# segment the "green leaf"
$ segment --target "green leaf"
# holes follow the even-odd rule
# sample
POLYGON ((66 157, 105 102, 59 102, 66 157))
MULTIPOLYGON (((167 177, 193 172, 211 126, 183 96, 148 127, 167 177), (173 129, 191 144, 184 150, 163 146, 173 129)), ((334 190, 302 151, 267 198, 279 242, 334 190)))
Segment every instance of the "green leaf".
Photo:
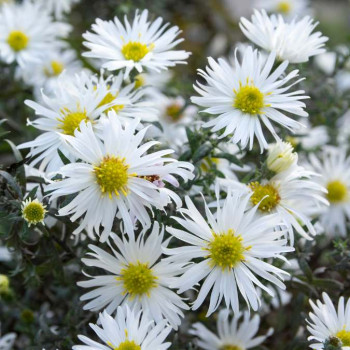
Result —
POLYGON ((213 146, 209 143, 204 143, 194 152, 193 157, 192 159, 194 163, 196 163, 209 155, 213 149, 213 146))
POLYGON ((63 154, 61 150, 57 149, 59 155, 64 165, 66 165, 71 163, 69 159, 63 154))
POLYGON ((10 140, 6 139, 3 141, 6 141, 10 146, 12 150, 14 155, 17 162, 19 162, 23 160, 23 157, 20 152, 17 148, 16 145, 10 140))
POLYGON ((8 183, 17 193, 20 198, 22 199, 23 196, 22 193, 21 189, 14 178, 7 172, 2 170, 0 170, 0 176, 2 176, 8 183))
POLYGON ((234 155, 229 153, 217 153, 219 154, 215 154, 215 158, 221 158, 226 159, 231 163, 233 163, 241 167, 243 167, 244 164, 234 155))

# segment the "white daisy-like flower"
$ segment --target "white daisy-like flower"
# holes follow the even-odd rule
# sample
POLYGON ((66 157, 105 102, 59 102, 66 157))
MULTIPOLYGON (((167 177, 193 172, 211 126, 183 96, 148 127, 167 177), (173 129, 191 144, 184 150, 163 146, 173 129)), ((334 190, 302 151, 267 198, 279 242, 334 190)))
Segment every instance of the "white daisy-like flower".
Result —
POLYGON ((40 170, 50 173, 58 171, 63 164, 58 152, 58 148, 69 160, 75 160, 70 153, 65 141, 65 135, 74 135, 74 132, 79 126, 82 121, 90 121, 94 122, 98 120, 103 112, 107 111, 114 106, 124 106, 130 103, 130 99, 123 96, 119 98, 117 90, 113 91, 104 79, 94 77, 84 72, 71 77, 66 74, 61 75, 58 79, 56 88, 53 94, 48 96, 42 91, 42 104, 28 100, 24 102, 35 111, 39 118, 28 124, 44 132, 33 141, 27 142, 18 146, 19 149, 28 148, 32 148, 27 156, 35 158, 30 163, 31 167, 40 164, 40 170))
MULTIPOLYGON (((82 260, 87 266, 98 267, 108 272, 100 276, 96 276, 87 281, 79 282, 79 286, 87 288, 97 287, 90 292, 83 295, 80 300, 91 300, 83 309, 100 310, 105 309, 110 314, 114 313, 118 305, 123 303, 134 309, 148 311, 151 318, 158 322, 165 318, 176 330, 181 323, 181 319, 184 315, 181 309, 187 310, 189 308, 176 293, 169 289, 169 284, 179 275, 183 272, 181 264, 172 264, 160 259, 162 252, 162 244, 165 230, 159 230, 159 225, 156 221, 152 231, 149 235, 141 234, 136 241, 123 239, 112 233, 108 242, 113 250, 113 256, 94 245, 88 246, 92 251, 87 254, 93 258, 86 258, 82 260)), ((169 241, 163 243, 166 247, 169 241)))
POLYGON ((102 67, 111 70, 125 69, 125 77, 127 77, 132 69, 136 69, 140 73, 146 68, 154 71, 158 71, 172 67, 178 64, 184 64, 186 59, 189 57, 189 53, 182 50, 174 50, 172 49, 184 39, 175 39, 181 33, 177 26, 168 28, 170 23, 162 25, 163 19, 159 17, 152 23, 148 21, 148 11, 145 10, 140 13, 136 11, 133 22, 130 24, 126 16, 124 19, 124 26, 116 16, 113 21, 103 21, 99 18, 92 26, 93 33, 88 32, 83 35, 85 40, 84 45, 91 51, 84 53, 84 56, 101 59, 104 61, 102 67))
POLYGON ((239 190, 250 194, 250 206, 258 206, 258 211, 260 215, 276 213, 287 229, 292 247, 294 243, 294 230, 304 238, 311 240, 317 233, 312 223, 312 218, 307 214, 316 205, 320 206, 322 205, 327 206, 328 202, 324 195, 327 192, 325 188, 314 180, 315 173, 304 169, 303 167, 294 165, 286 170, 276 174, 271 178, 252 182, 246 185, 236 181, 221 179, 220 184, 236 190, 239 190))
POLYGON ((45 205, 37 199, 33 200, 29 198, 21 203, 22 218, 28 223, 28 226, 35 225, 39 223, 45 224, 44 223, 45 216, 47 212, 46 209, 46 205, 45 205))
POLYGON ((54 14, 55 18, 60 19, 62 19, 64 15, 70 12, 73 5, 79 2, 81 0, 37 0, 38 3, 50 13, 54 14))
POLYGON ((90 326, 101 340, 102 344, 82 335, 78 336, 79 340, 86 345, 77 345, 73 346, 73 350, 161 350, 165 350, 172 344, 169 342, 163 343, 171 330, 171 327, 167 326, 166 321, 164 320, 156 324, 150 319, 146 313, 131 311, 127 306, 118 308, 115 320, 105 311, 101 313, 99 318, 101 327, 90 323, 90 326))
POLYGON ((197 113, 197 107, 190 105, 186 106, 186 102, 184 98, 180 96, 174 97, 168 97, 159 93, 154 101, 159 113, 159 122, 162 129, 161 131, 158 127, 154 133, 154 137, 158 138, 164 143, 177 150, 181 149, 187 141, 186 131, 185 127, 194 122, 194 119, 197 113))
POLYGON ((271 74, 271 70, 275 62, 275 54, 271 53, 266 62, 257 50, 247 47, 244 52, 241 64, 237 58, 237 50, 234 64, 230 64, 222 58, 216 61, 210 57, 206 71, 199 70, 199 74, 207 81, 208 86, 197 82, 198 86, 194 86, 195 90, 202 96, 191 98, 192 102, 205 108, 203 112, 218 116, 205 123, 203 127, 212 127, 213 133, 225 128, 220 138, 230 135, 232 143, 240 143, 242 148, 248 147, 252 150, 254 138, 258 139, 261 151, 269 146, 264 136, 261 123, 265 125, 275 138, 280 140, 271 122, 272 121, 294 132, 302 127, 302 124, 288 116, 285 113, 303 117, 309 116, 304 110, 305 104, 299 100, 307 98, 302 90, 289 92, 290 87, 298 82, 285 86, 288 82, 298 76, 298 70, 294 70, 283 78, 281 76, 288 66, 288 62, 284 62, 271 74))
POLYGON ((338 235, 345 237, 347 233, 347 221, 350 220, 350 160, 344 147, 336 147, 327 146, 323 150, 319 158, 314 154, 310 154, 310 164, 315 172, 320 175, 314 179, 316 181, 327 189, 328 193, 324 194, 325 199, 329 200, 329 206, 321 208, 320 222, 327 234, 329 234, 333 236, 338 235))
POLYGON ((16 333, 8 333, 0 338, 0 349, 3 350, 10 350, 12 349, 14 344, 17 337, 16 333))
POLYGON ((71 202, 59 210, 59 215, 71 215, 71 220, 75 221, 82 216, 84 218, 74 233, 78 233, 85 229, 90 233, 95 232, 100 234, 100 224, 104 227, 100 240, 105 241, 110 233, 115 217, 121 218, 124 224, 124 228, 130 237, 134 237, 134 225, 138 220, 144 228, 152 226, 149 211, 153 207, 162 210, 173 200, 177 206, 181 206, 180 197, 173 191, 165 187, 165 182, 178 186, 178 182, 173 175, 177 175, 185 180, 193 178, 193 165, 186 162, 179 162, 169 156, 173 151, 169 149, 151 153, 150 148, 158 144, 158 141, 151 141, 141 144, 148 128, 144 128, 136 134, 139 121, 135 120, 122 125, 116 116, 113 110, 109 115, 109 119, 103 119, 101 134, 96 135, 91 124, 82 122, 79 130, 75 130, 75 137, 66 134, 65 138, 75 156, 83 161, 69 164, 62 167, 59 172, 63 176, 63 180, 49 185, 48 191, 52 190, 51 199, 72 194, 77 194, 71 202))
POLYGON ((253 8, 264 9, 270 13, 276 13, 280 14, 287 19, 291 19, 297 16, 304 15, 309 12, 309 4, 310 6, 309 0, 255 0, 253 8))
POLYGON ((285 171, 296 165, 298 160, 298 155, 294 151, 293 146, 289 142, 285 142, 281 141, 283 142, 279 142, 272 144, 270 144, 268 150, 268 156, 266 162, 268 169, 277 173, 285 171))
POLYGON ((245 36, 252 42, 258 46, 269 52, 275 52, 278 60, 287 60, 291 63, 298 63, 307 62, 311 56, 315 56, 325 52, 324 44, 329 40, 327 37, 323 36, 321 32, 313 32, 318 23, 313 21, 313 19, 307 16, 299 20, 294 18, 290 23, 285 22, 281 15, 274 15, 268 16, 265 10, 259 11, 255 10, 252 16, 251 22, 245 18, 241 18, 240 27, 245 36))
POLYGON ((271 335, 273 331, 270 329, 266 335, 255 337, 259 329, 260 318, 256 313, 251 319, 249 311, 245 311, 244 314, 240 313, 234 315, 230 322, 230 312, 224 309, 219 312, 217 322, 217 335, 200 323, 195 323, 190 331, 190 333, 197 337, 197 345, 201 348, 207 350, 246 350, 257 346, 263 343, 267 337, 271 335), (241 319, 243 315, 243 320, 241 319))
POLYGON ((113 104, 105 113, 111 110, 114 110, 119 118, 139 118, 141 121, 148 122, 158 121, 159 117, 159 112, 155 105, 155 101, 151 101, 148 94, 148 87, 137 87, 137 82, 124 85, 123 76, 122 72, 115 76, 111 75, 104 79, 102 69, 100 77, 96 75, 91 78, 97 89, 103 88, 103 90, 107 89, 109 91, 101 103, 101 106, 112 102, 113 104), (116 104, 113 102, 117 100, 121 100, 116 104))
POLYGON ((20 4, 13 3, 5 4, 0 7, 0 55, 2 60, 9 64, 15 61, 21 66, 31 62, 40 62, 55 46, 59 38, 67 35, 71 31, 71 26, 67 24, 58 22, 53 22, 51 17, 45 10, 41 8, 40 4, 28 0, 20 4))
POLYGON ((75 51, 67 48, 62 49, 59 48, 50 50, 40 62, 32 63, 19 68, 17 72, 17 76, 22 79, 27 85, 32 86, 36 89, 36 95, 41 96, 41 89, 44 89, 45 93, 48 95, 54 92, 57 88, 57 80, 59 75, 65 70, 67 75, 73 75, 80 72, 82 69, 82 64, 77 58, 75 51), (40 95, 38 93, 40 90, 40 95))
POLYGON ((342 349, 349 349, 346 347, 350 347, 350 299, 348 299, 345 306, 344 297, 339 298, 337 311, 330 298, 326 293, 322 293, 323 301, 317 300, 315 304, 311 299, 310 303, 313 310, 309 315, 310 320, 307 320, 308 324, 307 328, 311 335, 308 339, 310 341, 317 341, 309 346, 312 348, 321 350, 324 349, 324 343, 334 338, 333 341, 338 340, 342 349))
POLYGON ((148 87, 147 91, 150 97, 154 97, 156 99, 159 94, 164 91, 167 85, 173 77, 173 72, 166 70, 168 71, 157 72, 153 71, 146 73, 146 72, 138 74, 134 77, 135 82, 135 86, 138 87, 146 86, 148 87))
POLYGON ((236 314, 239 310, 239 298, 240 293, 248 305, 257 310, 261 304, 255 285, 264 290, 273 297, 274 292, 258 279, 256 275, 284 289, 283 276, 289 274, 284 271, 262 260, 266 258, 282 258, 281 253, 290 252, 295 248, 286 246, 285 231, 279 227, 282 223, 278 215, 274 214, 262 217, 256 216, 257 206, 249 209, 249 196, 236 192, 229 192, 222 206, 218 203, 215 218, 205 203, 207 222, 202 216, 189 197, 186 197, 187 209, 179 209, 184 218, 173 217, 184 229, 178 229, 171 227, 166 227, 169 233, 180 240, 188 243, 191 245, 170 249, 164 249, 165 253, 170 255, 169 261, 181 263, 197 259, 171 286, 179 289, 179 294, 192 288, 204 279, 203 283, 192 309, 196 310, 201 306, 207 296, 211 292, 207 316, 213 313, 224 299, 227 308, 232 308, 236 314))

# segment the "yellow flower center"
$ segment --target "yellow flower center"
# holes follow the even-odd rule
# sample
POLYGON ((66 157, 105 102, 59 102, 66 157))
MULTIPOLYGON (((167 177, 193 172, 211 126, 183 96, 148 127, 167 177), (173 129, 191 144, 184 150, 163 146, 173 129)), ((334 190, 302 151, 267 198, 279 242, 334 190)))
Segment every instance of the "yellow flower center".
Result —
POLYGON ((50 68, 45 67, 44 70, 44 74, 48 77, 52 77, 60 75, 64 69, 64 65, 60 62, 54 60, 50 62, 50 68))
POLYGON ((218 158, 209 157, 205 157, 201 163, 200 167, 203 172, 209 172, 211 168, 212 170, 214 163, 216 166, 220 164, 220 159, 218 158))
POLYGON ((82 121, 88 122, 89 120, 86 111, 79 111, 79 110, 74 112, 67 109, 62 109, 61 112, 63 115, 62 119, 57 119, 60 123, 58 127, 61 131, 63 134, 68 135, 74 136, 74 133, 76 129, 80 130, 79 126, 82 121))
POLYGON ((7 39, 7 42, 13 50, 17 52, 20 51, 24 49, 28 46, 29 38, 26 34, 21 31, 15 30, 13 31, 11 31, 7 39))
POLYGON ((241 347, 240 347, 236 345, 224 345, 220 347, 220 350, 242 350, 241 347))
POLYGON ((239 235, 235 235, 233 230, 229 229, 226 233, 222 234, 218 234, 214 233, 214 238, 208 245, 205 249, 209 251, 209 257, 211 258, 211 262, 212 267, 218 266, 222 268, 223 270, 227 268, 232 268, 236 266, 245 259, 244 256, 244 252, 250 249, 252 247, 244 247, 243 242, 243 238, 239 235))
POLYGON ((244 113, 253 115, 260 114, 263 108, 270 105, 265 105, 264 100, 264 95, 258 88, 253 85, 248 85, 243 86, 240 81, 240 86, 238 90, 234 90, 235 96, 233 106, 240 110, 244 113))
POLYGON ((145 85, 145 80, 143 75, 140 74, 136 76, 134 80, 135 84, 135 89, 137 89, 145 85))
POLYGON ((146 46, 148 45, 138 42, 134 42, 130 41, 122 47, 122 53, 127 60, 132 60, 136 62, 140 61, 140 60, 146 56, 146 54, 151 50, 146 46))
POLYGON ((344 329, 340 331, 336 334, 336 337, 340 339, 342 343, 342 346, 350 346, 350 331, 347 331, 344 329))
POLYGON ((334 180, 336 181, 329 182, 327 186, 328 193, 327 194, 327 199, 332 203, 337 203, 342 202, 346 200, 348 196, 348 192, 347 187, 344 183, 338 180, 334 180))
POLYGON ((137 344, 132 340, 133 341, 128 340, 124 340, 126 341, 120 343, 119 346, 114 347, 110 342, 107 342, 107 346, 108 345, 114 350, 141 350, 141 346, 137 344))
POLYGON ((149 267, 147 263, 142 263, 138 262, 135 264, 130 263, 126 268, 121 270, 121 276, 116 279, 123 282, 124 291, 125 295, 127 293, 133 298, 137 296, 141 296, 145 294, 149 295, 151 289, 157 286, 156 281, 157 277, 153 275, 151 268, 149 267))
POLYGON ((22 208, 22 214, 23 218, 27 221, 29 225, 33 224, 34 225, 44 220, 46 212, 45 207, 42 203, 37 200, 35 200, 25 204, 22 208))
MULTIPOLYGON (((99 104, 98 107, 100 107, 108 104, 112 102, 116 99, 117 95, 114 95, 110 92, 109 91, 99 104)), ((106 110, 106 112, 113 110, 118 113, 120 111, 124 108, 124 105, 115 105, 106 110)))
POLYGON ((4 294, 8 293, 10 285, 10 283, 9 279, 6 275, 0 274, 0 294, 4 294))
POLYGON ((173 122, 177 122, 181 119, 183 115, 181 114, 182 108, 179 104, 174 103, 169 105, 168 105, 166 109, 166 116, 173 122))
POLYGON ((127 186, 129 177, 132 176, 136 176, 136 174, 128 174, 129 165, 125 164, 125 158, 121 158, 113 156, 106 156, 99 165, 94 167, 94 171, 98 185, 100 186, 102 193, 108 193, 111 199, 113 193, 119 196, 121 191, 125 196, 128 194, 128 190, 127 186))
POLYGON ((255 205, 259 204, 259 210, 265 212, 269 212, 276 207, 279 203, 281 199, 277 189, 273 185, 269 184, 262 185, 258 182, 253 182, 248 185, 250 189, 251 189, 253 193, 250 199, 254 206, 255 205))
POLYGON ((282 1, 278 3, 277 8, 277 12, 287 15, 288 14, 291 12, 291 5, 289 1, 282 1))

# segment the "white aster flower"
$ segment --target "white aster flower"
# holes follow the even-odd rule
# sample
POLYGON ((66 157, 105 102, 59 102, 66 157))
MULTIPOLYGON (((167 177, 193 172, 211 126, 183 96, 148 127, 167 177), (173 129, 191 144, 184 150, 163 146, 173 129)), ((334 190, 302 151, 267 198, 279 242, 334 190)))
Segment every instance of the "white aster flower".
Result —
POLYGON ((242 148, 248 147, 252 150, 254 138, 257 137, 261 150, 268 147, 261 125, 263 123, 277 140, 280 140, 271 123, 272 121, 294 132, 303 126, 300 123, 285 114, 286 112, 298 116, 306 117, 309 115, 304 110, 305 104, 299 100, 307 98, 302 90, 287 92, 297 81, 288 87, 287 83, 298 76, 298 71, 294 70, 283 78, 280 78, 288 66, 288 62, 284 62, 271 74, 271 70, 275 61, 275 54, 271 53, 266 62, 257 50, 247 47, 244 52, 241 64, 237 58, 237 51, 234 66, 223 59, 216 61, 210 57, 206 71, 199 70, 199 74, 207 81, 208 86, 197 82, 195 89, 201 96, 191 98, 192 102, 206 108, 203 112, 219 116, 202 125, 206 127, 212 127, 212 131, 215 132, 225 128, 225 132, 220 137, 232 136, 230 140, 234 143, 240 143, 242 148))
POLYGON ((270 145, 269 144, 267 161, 266 161, 268 169, 273 171, 277 173, 287 170, 293 166, 297 164, 298 159, 298 155, 294 151, 293 147, 290 143, 281 141, 270 145))
POLYGON ((40 62, 31 63, 27 64, 23 67, 19 67, 17 74, 18 77, 23 79, 26 84, 35 88, 35 93, 40 97, 42 88, 45 92, 48 96, 57 89, 57 83, 58 77, 64 70, 67 75, 73 75, 80 72, 82 69, 82 63, 77 59, 75 51, 67 48, 63 49, 57 48, 55 49, 51 49, 40 62))
POLYGON ((347 156, 346 149, 342 147, 333 147, 329 146, 324 148, 319 158, 314 154, 310 154, 310 163, 314 172, 320 175, 314 179, 316 181, 327 189, 328 193, 324 194, 325 199, 329 200, 329 206, 321 210, 320 221, 326 232, 328 234, 332 236, 339 235, 345 237, 347 233, 347 222, 350 218, 350 157, 347 156))
POLYGON ((88 338, 79 334, 78 339, 87 345, 77 345, 73 346, 73 350, 161 350, 165 350, 172 344, 168 342, 164 344, 164 341, 170 332, 172 327, 167 326, 165 319, 155 325, 154 321, 149 319, 147 314, 131 310, 127 307, 118 307, 116 318, 114 319, 105 311, 101 313, 99 319, 102 327, 90 323, 90 326, 98 336, 102 344, 88 338))
POLYGON ((250 206, 258 206, 258 211, 260 215, 264 215, 273 213, 277 213, 283 223, 286 226, 292 247, 294 243, 294 230, 305 238, 311 240, 317 233, 311 221, 311 217, 307 214, 315 205, 328 205, 328 201, 324 196, 326 189, 310 177, 317 175, 313 172, 310 172, 299 166, 293 166, 286 170, 276 174, 270 179, 264 179, 260 182, 256 181, 250 183, 246 185, 236 181, 221 179, 220 184, 237 190, 237 189, 250 194, 250 206))
POLYGON ((282 15, 285 19, 291 19, 297 16, 305 15, 309 10, 309 0, 255 0, 253 8, 264 9, 268 12, 273 13, 278 13, 282 15))
POLYGON ((295 19, 289 23, 285 22, 281 15, 277 16, 273 15, 269 17, 265 10, 259 11, 255 10, 252 16, 251 22, 244 18, 241 19, 240 26, 241 30, 249 40, 258 46, 269 52, 275 52, 278 60, 287 60, 291 63, 298 63, 307 62, 311 56, 315 56, 325 52, 324 46, 328 38, 324 36, 319 32, 313 32, 318 23, 314 23, 312 19, 307 16, 299 20, 295 19))
POLYGON ((281 280, 287 273, 262 260, 266 258, 282 258, 281 253, 293 251, 294 248, 286 246, 285 232, 276 226, 282 225, 279 215, 269 215, 261 218, 256 215, 257 207, 249 209, 249 197, 236 191, 229 192, 222 207, 218 204, 215 218, 205 203, 205 209, 208 222, 204 219, 188 196, 186 199, 187 209, 179 209, 184 218, 173 217, 184 229, 176 229, 172 227, 166 227, 169 233, 180 240, 189 243, 190 245, 172 249, 164 249, 166 254, 171 255, 168 260, 181 263, 197 259, 171 286, 179 289, 179 294, 196 286, 203 279, 205 280, 191 309, 197 310, 211 291, 210 302, 207 316, 213 313, 224 299, 227 308, 232 308, 236 314, 239 310, 239 303, 238 294, 240 293, 248 305, 257 310, 261 303, 255 285, 264 290, 273 297, 274 292, 263 283, 259 281, 256 275, 283 289, 286 288, 281 280))
POLYGON ((37 199, 33 200, 29 198, 21 203, 22 218, 28 223, 28 226, 35 225, 39 223, 45 224, 44 223, 45 216, 47 212, 46 209, 46 205, 45 205, 37 199))
POLYGON ((148 11, 144 10, 140 15, 137 10, 133 22, 130 24, 126 16, 124 19, 124 26, 116 16, 113 21, 104 21, 97 19, 95 24, 93 24, 92 29, 95 33, 86 32, 83 36, 85 40, 84 45, 91 51, 84 53, 84 56, 101 59, 104 61, 102 67, 112 71, 125 68, 125 78, 129 75, 130 71, 134 68, 140 73, 145 68, 155 71, 166 69, 180 63, 184 64, 189 55, 186 51, 172 50, 176 45, 184 40, 175 38, 181 33, 177 26, 168 28, 169 23, 162 25, 163 20, 159 17, 152 23, 148 21, 148 11))
POLYGON ((122 218, 125 230, 130 236, 134 236, 134 225, 137 220, 144 227, 150 227, 151 221, 148 211, 153 207, 163 210, 173 199, 177 206, 181 206, 181 201, 178 195, 165 187, 165 181, 178 187, 178 183, 173 175, 178 175, 185 180, 193 178, 193 166, 186 162, 179 162, 169 156, 173 151, 168 149, 150 153, 150 148, 160 143, 156 141, 151 141, 141 144, 148 127, 136 133, 139 121, 135 120, 122 125, 116 116, 114 111, 108 113, 110 119, 104 119, 102 123, 102 130, 98 137, 94 132, 91 123, 80 123, 80 130, 75 130, 75 138, 66 134, 65 138, 75 156, 83 161, 69 164, 62 167, 59 172, 63 176, 63 180, 49 185, 48 190, 52 190, 51 199, 72 194, 78 194, 71 202, 59 210, 59 215, 71 215, 71 220, 75 221, 82 216, 84 218, 74 233, 78 233, 86 228, 91 235, 93 232, 100 233, 100 224, 104 227, 101 237, 101 241, 105 241, 110 233, 115 217, 122 218))
POLYGON ((58 152, 58 148, 70 161, 75 159, 70 153, 65 141, 65 135, 74 135, 74 132, 79 126, 82 121, 96 121, 100 118, 101 114, 116 105, 125 105, 130 103, 129 99, 122 97, 118 97, 117 91, 111 92, 108 83, 102 78, 95 78, 89 74, 83 73, 70 77, 66 74, 61 75, 58 79, 56 88, 53 94, 49 97, 42 91, 42 104, 28 100, 24 102, 34 110, 36 114, 41 117, 28 124, 44 132, 33 141, 27 142, 18 146, 19 149, 27 148, 31 148, 28 156, 33 158, 29 165, 34 166, 40 164, 40 171, 46 171, 49 173, 58 171, 63 164, 58 152))
POLYGON ((24 66, 28 63, 33 62, 40 62, 57 44, 59 37, 63 37, 67 35, 71 29, 70 25, 63 23, 53 22, 51 16, 37 3, 32 2, 28 0, 20 4, 13 3, 5 4, 0 7, 0 55, 2 60, 9 64, 16 60, 20 66, 24 66))
MULTIPOLYGON (((159 225, 156 221, 152 231, 149 235, 144 233, 140 235, 136 241, 123 239, 112 233, 108 242, 113 250, 113 256, 93 244, 88 247, 93 251, 88 253, 90 257, 82 260, 86 266, 98 267, 106 271, 103 275, 97 276, 87 281, 79 282, 79 286, 87 288, 97 287, 90 292, 83 295, 80 300, 86 300, 93 299, 83 307, 94 311, 104 309, 110 314, 114 313, 118 305, 123 303, 134 309, 148 311, 151 318, 158 322, 165 318, 173 328, 177 329, 184 315, 181 309, 188 309, 188 307, 176 293, 169 289, 169 284, 174 280, 176 276, 182 273, 182 266, 178 264, 172 264, 160 259, 162 252, 162 245, 164 230, 159 231, 159 225), (113 248, 117 247, 118 251, 113 248)), ((163 245, 167 246, 168 240, 163 245)))
POLYGON ((195 323, 190 331, 190 333, 197 337, 197 345, 201 348, 207 350, 246 350, 257 346, 263 343, 268 336, 273 332, 271 328, 266 335, 255 337, 255 336, 259 329, 260 318, 256 313, 251 319, 249 311, 245 311, 243 316, 241 312, 233 316, 231 322, 230 319, 228 310, 223 309, 218 313, 217 328, 218 335, 215 334, 200 323, 195 323))
POLYGON ((344 297, 340 297, 337 310, 334 306, 330 298, 326 293, 322 293, 323 301, 317 300, 315 304, 311 299, 310 302, 313 312, 309 313, 310 320, 307 320, 308 324, 307 328, 311 335, 308 339, 309 341, 317 341, 309 346, 313 349, 324 349, 324 342, 332 338, 337 338, 341 343, 341 349, 347 349, 350 345, 350 299, 348 299, 345 306, 344 297))
POLYGON ((38 3, 50 13, 54 14, 55 18, 60 19, 62 19, 64 14, 66 14, 70 12, 73 5, 79 2, 81 0, 36 0, 38 3))
POLYGON ((12 349, 14 344, 17 337, 16 333, 8 333, 0 338, 0 349, 3 350, 10 350, 12 349))

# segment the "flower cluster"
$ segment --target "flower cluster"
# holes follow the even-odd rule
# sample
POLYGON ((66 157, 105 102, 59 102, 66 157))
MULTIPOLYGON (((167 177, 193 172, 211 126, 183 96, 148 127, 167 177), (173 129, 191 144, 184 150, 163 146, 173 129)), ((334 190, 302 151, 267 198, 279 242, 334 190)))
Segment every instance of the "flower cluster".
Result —
MULTIPOLYGON (((67 273, 74 278, 69 284, 77 284, 80 296, 78 332, 89 318, 95 339, 75 334, 84 345, 69 344, 73 349, 130 350, 165 350, 172 345, 166 339, 176 332, 192 338, 198 347, 208 350, 244 350, 258 346, 272 338, 273 330, 270 323, 258 335, 261 318, 275 308, 291 301, 290 288, 308 289, 309 297, 323 291, 323 301, 311 302, 312 311, 303 327, 309 331, 312 349, 347 349, 350 345, 350 302, 340 297, 337 311, 323 288, 328 280, 318 277, 328 269, 316 266, 314 277, 308 262, 313 259, 313 250, 318 244, 321 250, 334 238, 347 237, 350 214, 350 162, 345 132, 335 141, 324 126, 312 127, 316 109, 308 81, 307 67, 312 65, 314 56, 324 55, 327 38, 318 32, 307 1, 259 1, 250 20, 242 16, 238 26, 250 43, 231 46, 233 54, 227 57, 208 57, 207 67, 198 70, 198 79, 190 93, 179 94, 175 82, 182 75, 173 68, 190 60, 192 53, 177 48, 182 44, 181 30, 144 10, 110 20, 96 19, 90 30, 79 36, 84 51, 79 56, 70 36, 73 30, 67 16, 79 0, 50 1, 24 0, 0 4, 0 60, 13 69, 13 78, 30 89, 31 95, 21 101, 28 112, 28 125, 35 136, 16 146, 9 142, 18 161, 0 173, 6 200, 0 202, 8 213, 0 216, 11 223, 7 239, 10 250, 0 246, 1 262, 21 261, 15 271, 25 271, 34 285, 35 271, 48 268, 63 281, 67 273), (206 324, 217 314, 217 335, 206 324), (48 263, 40 268, 43 249, 48 263), (23 260, 32 266, 27 270, 21 267, 23 260), (58 270, 61 259, 69 267, 58 270)), ((0 298, 13 298, 11 276, 0 274, 0 298)), ((10 349, 18 339, 12 331, 0 339, 0 348, 10 349)), ((349 266, 344 245, 338 242, 342 259, 336 267, 349 266)), ((56 335, 67 327, 46 327, 45 333, 56 335)), ((34 316, 27 310, 21 317, 26 322, 34 316)), ((340 284, 341 273, 331 277, 340 284)), ((45 294, 50 299, 55 292, 54 288, 45 294)), ((298 303, 306 304, 304 298, 298 296, 298 303)), ((45 305, 45 317, 52 315, 45 305)))

